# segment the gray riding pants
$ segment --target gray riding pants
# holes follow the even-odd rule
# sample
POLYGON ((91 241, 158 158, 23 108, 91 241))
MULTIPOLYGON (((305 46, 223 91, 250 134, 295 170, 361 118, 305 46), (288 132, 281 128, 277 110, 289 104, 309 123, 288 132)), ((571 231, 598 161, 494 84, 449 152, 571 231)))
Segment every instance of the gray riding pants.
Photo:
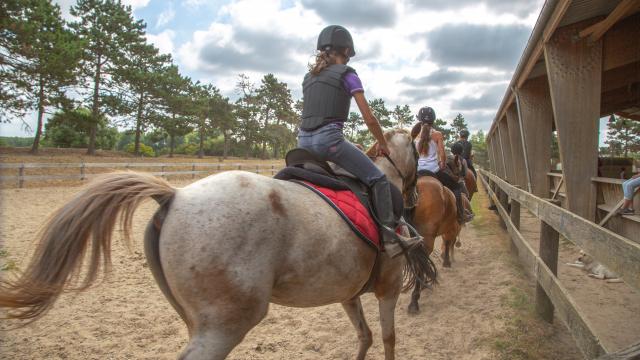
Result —
POLYGON ((326 161, 330 161, 336 164, 355 175, 358 179, 370 187, 376 182, 385 178, 385 174, 379 169, 375 165, 368 156, 344 138, 342 127, 338 124, 332 123, 312 131, 308 131, 300 130, 298 136, 298 146, 308 150, 320 159, 326 161))

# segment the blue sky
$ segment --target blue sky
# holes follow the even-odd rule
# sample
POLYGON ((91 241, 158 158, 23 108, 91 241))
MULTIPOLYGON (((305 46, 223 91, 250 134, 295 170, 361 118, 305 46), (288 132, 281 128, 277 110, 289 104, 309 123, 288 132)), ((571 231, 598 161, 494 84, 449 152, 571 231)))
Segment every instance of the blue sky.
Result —
MULTIPOLYGON (((368 99, 382 97, 389 107, 408 104, 414 113, 423 105, 432 106, 439 117, 449 121, 459 112, 465 116, 471 130, 488 129, 542 6, 542 0, 460 0, 456 1, 436 0, 357 0, 347 1, 339 0, 180 0, 170 1, 148 0, 122 0, 133 7, 135 17, 147 23, 147 38, 163 52, 170 53, 182 72, 194 79, 214 84, 227 96, 236 99, 235 85, 240 73, 247 74, 256 84, 269 71, 288 84, 295 98, 301 97, 300 84, 307 65, 313 58, 317 33, 328 24, 345 25, 352 33, 357 54, 350 62, 362 79, 368 99)), ((27 136, 17 120, 13 124, 0 124, 0 132, 6 136, 27 136)), ((74 0, 58 0, 66 18, 74 0)), ((27 122, 35 123, 34 115, 27 122)))

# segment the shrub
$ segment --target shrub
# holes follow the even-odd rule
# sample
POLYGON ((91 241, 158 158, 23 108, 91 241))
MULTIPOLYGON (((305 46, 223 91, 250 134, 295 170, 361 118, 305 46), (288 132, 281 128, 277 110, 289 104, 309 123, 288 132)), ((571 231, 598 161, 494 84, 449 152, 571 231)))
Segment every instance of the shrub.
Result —
MULTIPOLYGON (((140 153, 142 156, 149 157, 154 157, 155 155, 153 148, 149 146, 142 143, 140 143, 140 153)), ((135 145, 134 143, 130 143, 126 146, 125 151, 129 153, 134 154, 135 150, 135 145)))

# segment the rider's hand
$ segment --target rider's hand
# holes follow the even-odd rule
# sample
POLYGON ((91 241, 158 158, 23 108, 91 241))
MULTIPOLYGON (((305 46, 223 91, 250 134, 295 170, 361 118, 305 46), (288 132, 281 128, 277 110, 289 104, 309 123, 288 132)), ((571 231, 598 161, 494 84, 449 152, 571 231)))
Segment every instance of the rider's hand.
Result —
POLYGON ((438 163, 440 170, 444 170, 446 166, 445 162, 443 161, 439 161, 438 163))
POLYGON ((377 147, 378 155, 381 156, 387 155, 388 156, 390 155, 390 151, 386 142, 382 143, 378 143, 377 147))

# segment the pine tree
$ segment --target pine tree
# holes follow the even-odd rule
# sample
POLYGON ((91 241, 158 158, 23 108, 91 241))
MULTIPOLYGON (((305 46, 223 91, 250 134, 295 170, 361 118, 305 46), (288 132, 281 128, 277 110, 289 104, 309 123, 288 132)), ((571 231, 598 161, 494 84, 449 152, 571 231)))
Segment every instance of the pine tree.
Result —
POLYGON ((101 115, 109 110, 102 101, 105 97, 105 91, 114 90, 113 79, 108 76, 117 72, 118 67, 123 65, 131 48, 144 42, 145 23, 141 20, 136 21, 133 17, 131 7, 123 5, 120 1, 108 0, 78 0, 75 6, 71 7, 70 13, 79 20, 70 24, 76 34, 85 43, 82 66, 82 75, 87 83, 92 83, 92 88, 88 92, 87 103, 91 105, 93 123, 91 124, 90 137, 87 154, 91 155, 95 154, 97 122, 101 115))
POLYGON ((3 103, 15 104, 14 110, 37 110, 37 125, 31 153, 37 153, 43 128, 43 119, 46 109, 51 106, 58 106, 69 105, 69 101, 65 95, 65 90, 76 82, 74 71, 81 55, 79 43, 73 34, 66 28, 62 19, 59 6, 53 4, 48 0, 27 0, 19 2, 21 9, 11 14, 18 17, 14 20, 15 31, 11 38, 5 41, 8 53, 4 55, 11 73, 3 73, 2 78, 10 81, 9 89, 13 91, 1 96, 3 103))
POLYGON ((373 114, 377 119, 383 129, 391 128, 393 125, 390 117, 391 113, 386 107, 384 100, 381 98, 376 98, 369 101, 369 106, 373 114))
POLYGON ((191 132, 193 129, 192 125, 195 121, 194 119, 195 115, 192 108, 193 103, 189 92, 193 85, 190 78, 182 76, 175 65, 165 68, 158 80, 162 102, 162 108, 157 109, 151 116, 152 121, 154 125, 161 128, 169 135, 170 141, 170 148, 169 157, 173 157, 176 137, 183 136, 191 132))
POLYGON ((167 55, 160 55, 158 49, 151 45, 144 43, 135 43, 130 45, 126 56, 118 67, 114 69, 113 77, 115 94, 104 96, 104 103, 110 108, 115 109, 118 114, 125 117, 125 122, 129 123, 133 120, 135 129, 134 152, 136 156, 140 156, 140 143, 142 134, 150 122, 150 116, 151 108, 159 105, 161 95, 157 85, 163 69, 171 63, 171 57, 167 55))
POLYGON ((462 130, 467 130, 468 132, 468 126, 462 114, 458 113, 454 119, 452 120, 451 127, 454 137, 457 137, 462 130))
POLYGON ((628 157, 630 152, 635 153, 640 152, 640 122, 631 120, 620 116, 611 115, 608 125, 607 136, 607 140, 604 142, 608 145, 612 155, 623 155, 624 157, 628 157))
POLYGON ((391 114, 393 118, 396 127, 400 128, 404 128, 406 126, 410 125, 413 120, 413 116, 410 109, 408 105, 405 105, 401 107, 397 104, 391 114))

